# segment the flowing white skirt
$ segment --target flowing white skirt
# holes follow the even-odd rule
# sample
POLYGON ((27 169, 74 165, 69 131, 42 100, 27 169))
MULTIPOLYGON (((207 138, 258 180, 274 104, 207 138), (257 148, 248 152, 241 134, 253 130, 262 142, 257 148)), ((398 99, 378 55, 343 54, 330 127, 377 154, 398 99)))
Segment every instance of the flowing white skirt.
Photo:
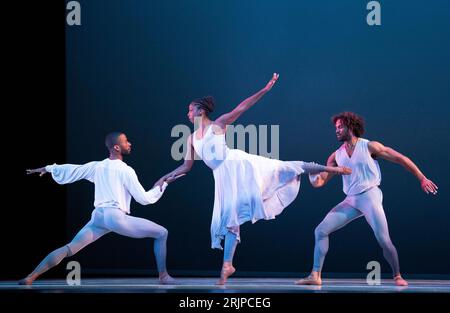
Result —
POLYGON ((239 225, 249 221, 255 222, 261 219, 273 219, 296 198, 300 187, 300 175, 304 172, 301 166, 302 161, 281 161, 247 153, 241 150, 229 149, 225 160, 213 172, 215 183, 215 197, 211 228, 212 248, 222 249, 221 241, 229 230, 235 233, 240 241, 239 230, 239 225))

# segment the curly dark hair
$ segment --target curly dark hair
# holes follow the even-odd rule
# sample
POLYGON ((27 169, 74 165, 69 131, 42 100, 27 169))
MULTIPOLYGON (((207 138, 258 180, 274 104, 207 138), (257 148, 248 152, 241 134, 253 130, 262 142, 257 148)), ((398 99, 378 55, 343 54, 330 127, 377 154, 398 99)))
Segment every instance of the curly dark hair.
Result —
POLYGON ((337 120, 341 120, 344 125, 349 129, 351 130, 353 134, 357 137, 361 137, 364 134, 365 130, 365 123, 363 118, 355 113, 351 112, 341 112, 341 113, 334 115, 331 119, 334 125, 336 124, 337 120))

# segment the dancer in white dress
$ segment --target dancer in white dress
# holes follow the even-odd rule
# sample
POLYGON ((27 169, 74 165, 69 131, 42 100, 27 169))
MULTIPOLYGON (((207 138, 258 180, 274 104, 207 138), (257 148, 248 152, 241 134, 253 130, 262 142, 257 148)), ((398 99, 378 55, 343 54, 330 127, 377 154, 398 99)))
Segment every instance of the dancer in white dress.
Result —
POLYGON ((158 201, 163 194, 169 180, 164 183, 160 188, 154 188, 146 192, 140 183, 134 170, 122 161, 123 155, 131 153, 131 144, 124 133, 112 132, 106 136, 105 144, 109 151, 109 158, 102 161, 96 161, 81 165, 66 164, 62 165, 51 165, 36 169, 27 170, 27 174, 39 173, 41 177, 46 173, 50 173, 55 181, 60 184, 66 184, 85 179, 95 184, 95 209, 92 213, 91 219, 78 233, 71 242, 55 250, 46 256, 33 272, 19 282, 19 284, 30 285, 39 276, 58 264, 65 258, 73 255, 88 245, 109 232, 114 232, 124 236, 135 238, 154 238, 154 251, 161 285, 176 282, 168 273, 166 269, 166 245, 168 233, 167 229, 149 220, 130 216, 130 202, 132 197, 142 205, 152 204, 158 201))
POLYGON ((212 169, 215 182, 215 197, 211 228, 211 234, 212 248, 222 249, 221 240, 225 238, 223 266, 218 284, 224 284, 229 276, 235 272, 232 262, 236 246, 240 239, 240 225, 248 221, 254 223, 261 219, 273 219, 296 198, 300 185, 300 173, 317 173, 323 171, 338 174, 349 174, 352 170, 342 167, 328 167, 316 164, 299 161, 282 161, 249 154, 243 151, 227 147, 225 137, 226 126, 236 121, 238 117, 252 106, 265 94, 269 91, 278 79, 276 72, 267 85, 261 90, 241 103, 232 111, 221 116, 213 122, 208 116, 213 110, 214 102, 212 97, 197 99, 190 103, 188 115, 191 122, 200 118, 199 129, 188 138, 188 150, 186 154, 184 164, 161 178, 155 185, 162 186, 166 180, 175 180, 178 175, 187 173, 192 167, 195 153, 212 169))

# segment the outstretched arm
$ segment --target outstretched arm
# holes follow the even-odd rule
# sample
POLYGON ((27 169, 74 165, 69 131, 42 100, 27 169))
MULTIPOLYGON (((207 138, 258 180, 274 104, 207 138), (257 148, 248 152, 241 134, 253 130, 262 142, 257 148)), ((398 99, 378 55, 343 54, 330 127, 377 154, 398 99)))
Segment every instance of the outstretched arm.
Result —
POLYGON ((250 108, 268 92, 273 86, 277 80, 280 74, 274 73, 272 78, 265 87, 253 95, 241 102, 235 109, 228 113, 224 114, 215 120, 215 124, 224 129, 228 125, 233 123, 246 111, 250 108))
POLYGON ((184 157, 184 163, 171 172, 167 174, 162 177, 154 184, 153 188, 157 186, 162 190, 163 183, 170 183, 187 174, 192 168, 194 163, 195 153, 193 146, 192 139, 192 134, 188 137, 187 144, 188 148, 186 153, 184 157))
POLYGON ((40 168, 32 169, 28 169, 26 170, 26 174, 28 175, 36 173, 39 173, 40 178, 41 177, 45 174, 48 173, 46 169, 44 168, 46 167, 42 167, 40 168))
POLYGON ((140 183, 134 170, 130 168, 128 175, 125 181, 125 185, 127 189, 133 198, 139 203, 143 205, 153 204, 157 202, 162 196, 168 184, 165 181, 161 187, 154 187, 148 191, 145 190, 140 183))
POLYGON ((67 164, 59 165, 55 164, 35 169, 26 169, 27 174, 39 173, 39 176, 43 176, 45 173, 50 173, 55 181, 59 184, 66 184, 74 182, 83 179, 93 182, 94 175, 96 166, 98 162, 94 161, 86 164, 81 165, 67 164))
POLYGON ((333 177, 337 174, 351 174, 351 169, 337 167, 337 163, 335 159, 335 152, 333 152, 329 157, 327 161, 327 166, 331 169, 342 169, 343 172, 339 173, 338 171, 333 171, 335 170, 321 172, 320 174, 314 175, 310 175, 310 181, 313 186, 313 187, 317 188, 322 187, 333 177))
POLYGON ((407 157, 393 149, 389 147, 387 147, 380 143, 372 140, 369 144, 369 150, 372 155, 401 165, 415 176, 420 181, 421 187, 425 193, 429 193, 436 194, 438 187, 422 173, 413 161, 407 157))

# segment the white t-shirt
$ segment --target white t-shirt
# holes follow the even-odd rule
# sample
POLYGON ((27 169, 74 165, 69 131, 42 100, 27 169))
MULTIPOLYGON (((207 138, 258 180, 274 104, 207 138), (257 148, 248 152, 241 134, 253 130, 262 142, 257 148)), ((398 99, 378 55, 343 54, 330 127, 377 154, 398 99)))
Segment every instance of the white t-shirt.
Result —
POLYGON ((108 158, 102 161, 95 161, 82 165, 76 165, 70 164, 58 165, 54 164, 45 167, 46 171, 51 173, 54 180, 60 184, 65 184, 74 182, 83 179, 89 180, 95 184, 95 196, 94 207, 118 208, 129 214, 131 198, 132 197, 139 203, 143 205, 151 204, 158 201, 167 187, 167 182, 162 187, 162 192, 158 186, 146 192, 140 183, 134 170, 124 162, 118 159, 114 160, 108 158))

